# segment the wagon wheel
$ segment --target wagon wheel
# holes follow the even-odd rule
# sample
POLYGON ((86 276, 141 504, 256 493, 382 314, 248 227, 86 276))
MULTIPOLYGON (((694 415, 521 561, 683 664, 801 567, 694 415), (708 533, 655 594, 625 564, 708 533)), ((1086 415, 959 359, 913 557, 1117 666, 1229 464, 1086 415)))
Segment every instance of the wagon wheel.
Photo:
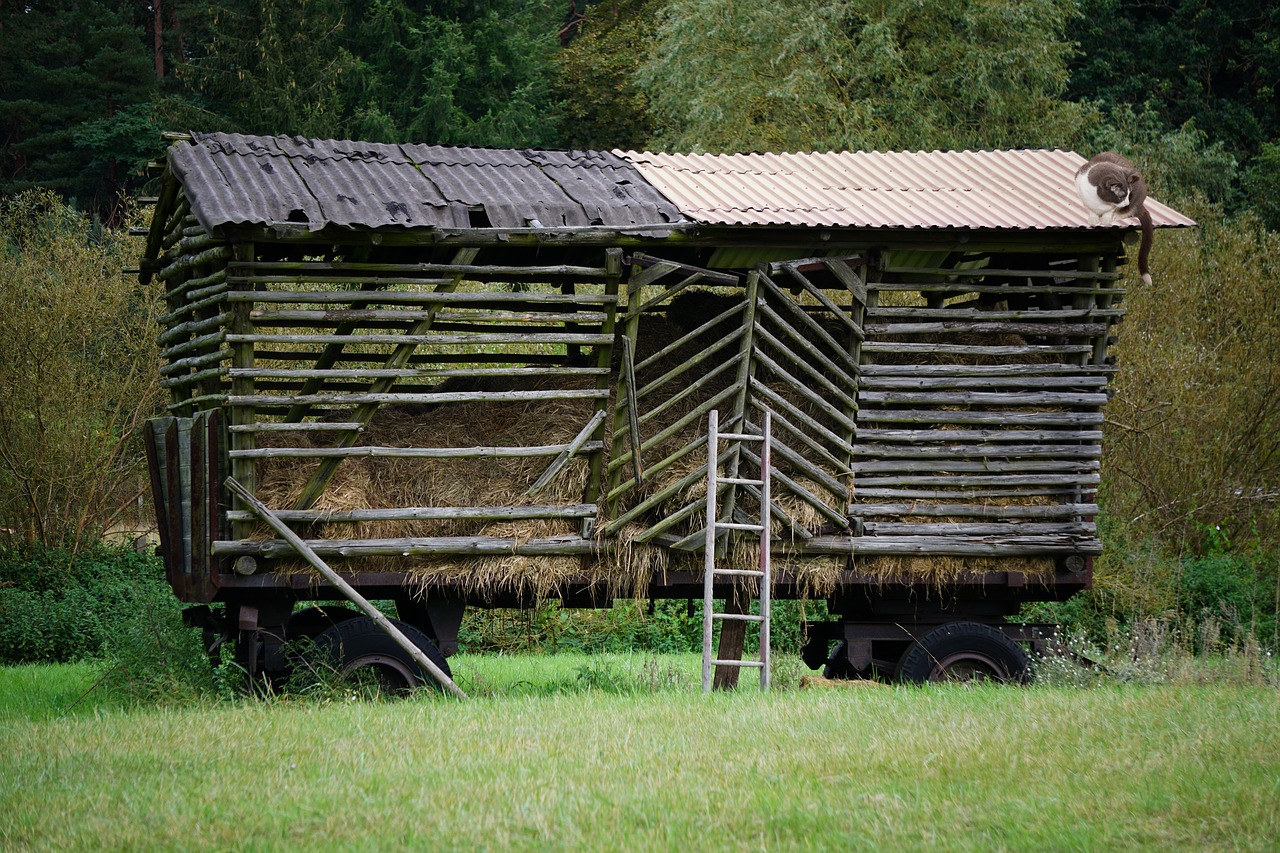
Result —
POLYGON ((1025 683, 1031 679, 1030 658, 1024 650, 996 628, 975 622, 953 622, 934 628, 909 647, 898 664, 897 677, 903 682, 992 681, 1004 683, 1025 683))
MULTIPOLYGON (((341 621, 322 631, 315 639, 315 652, 319 660, 325 661, 344 678, 371 678, 378 689, 387 694, 404 695, 421 686, 440 687, 427 670, 422 667, 371 618, 362 616, 341 621)), ((418 629, 397 620, 390 621, 450 678, 450 667, 431 639, 418 629)))

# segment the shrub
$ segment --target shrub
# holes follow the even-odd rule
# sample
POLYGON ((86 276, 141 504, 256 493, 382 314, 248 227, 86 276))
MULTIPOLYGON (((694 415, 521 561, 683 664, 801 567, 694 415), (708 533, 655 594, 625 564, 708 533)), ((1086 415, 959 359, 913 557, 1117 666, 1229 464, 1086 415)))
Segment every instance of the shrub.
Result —
POLYGON ((179 603, 168 588, 159 559, 132 550, 99 546, 80 551, 40 546, 29 550, 0 552, 0 663, 10 664, 101 659, 110 664, 106 685, 129 698, 194 695, 212 688, 212 676, 197 633, 182 623, 179 603))
POLYGON ((132 506, 145 491, 144 460, 137 428, 154 411, 159 395, 155 317, 159 311, 158 288, 142 288, 121 270, 136 261, 140 245, 121 234, 98 227, 47 191, 29 191, 0 201, 0 436, 0 542, 30 547, 37 541, 78 549, 91 546, 119 513, 132 506))

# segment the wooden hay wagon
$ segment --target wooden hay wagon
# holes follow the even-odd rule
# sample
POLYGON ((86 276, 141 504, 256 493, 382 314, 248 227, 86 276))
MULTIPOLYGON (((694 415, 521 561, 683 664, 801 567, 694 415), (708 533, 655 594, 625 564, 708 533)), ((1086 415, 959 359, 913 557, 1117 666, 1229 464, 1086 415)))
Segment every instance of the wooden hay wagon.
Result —
MULTIPOLYGON (((393 601, 423 647, 453 653, 464 607, 522 606, 550 596, 568 606, 607 606, 615 597, 694 598, 703 596, 710 412, 728 435, 755 437, 770 414, 772 461, 764 478, 759 446, 744 438, 719 441, 715 515, 726 524, 761 519, 762 481, 772 488, 765 546, 731 530, 715 537, 715 560, 745 572, 770 553, 773 597, 825 597, 838 620, 810 625, 806 660, 833 673, 937 677, 939 653, 959 655, 953 665, 1016 678, 1025 666, 1026 629, 1003 621, 1026 601, 1061 599, 1087 586, 1100 545, 1094 520, 1112 337, 1122 316, 1121 263, 1133 226, 1088 227, 1071 178, 1083 158, 1067 151, 716 156, 493 150, 212 134, 180 139, 170 148, 141 278, 163 282, 168 309, 161 334, 170 416, 153 420, 148 438, 165 565, 172 588, 210 632, 233 639, 249 673, 280 673, 288 638, 364 637, 352 612, 302 605, 336 598, 333 588, 225 487, 229 476, 260 499, 365 596, 393 601)), ((717 576, 713 594, 741 607, 753 588, 735 575, 717 576)), ((1172 209, 1149 203, 1158 226, 1192 225, 1172 209)), ((741 632, 725 629, 720 658, 740 654, 741 632)), ((382 654, 374 640, 359 641, 370 661, 382 654)))

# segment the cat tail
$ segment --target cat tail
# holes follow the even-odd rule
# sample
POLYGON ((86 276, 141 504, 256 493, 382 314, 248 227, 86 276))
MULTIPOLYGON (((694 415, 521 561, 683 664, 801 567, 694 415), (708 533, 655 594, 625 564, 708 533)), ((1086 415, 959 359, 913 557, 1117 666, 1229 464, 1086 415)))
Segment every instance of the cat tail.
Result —
POLYGON ((1138 256, 1138 268, 1144 283, 1148 285, 1152 283, 1149 266, 1149 258, 1154 236, 1154 226, 1150 215, 1145 206, 1140 208, 1137 213, 1141 226, 1141 238, 1138 256))

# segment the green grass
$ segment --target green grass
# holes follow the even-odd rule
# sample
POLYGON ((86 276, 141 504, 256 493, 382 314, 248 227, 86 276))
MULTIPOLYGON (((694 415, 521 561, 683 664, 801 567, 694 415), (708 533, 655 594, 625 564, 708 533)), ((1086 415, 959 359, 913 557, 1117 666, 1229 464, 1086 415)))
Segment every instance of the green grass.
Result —
POLYGON ((852 688, 703 695, 697 690, 697 656, 560 656, 454 659, 460 676, 470 670, 471 702, 428 696, 401 702, 250 702, 124 710, 86 701, 60 717, 53 704, 70 701, 96 677, 91 668, 60 677, 50 666, 50 703, 10 700, 9 688, 39 671, 0 670, 0 840, 2 848, 422 849, 740 849, 745 847, 902 849, 1274 849, 1280 842, 1280 692, 1268 687, 1194 686, 852 688), (646 672, 681 672, 680 682, 652 687, 646 672))

